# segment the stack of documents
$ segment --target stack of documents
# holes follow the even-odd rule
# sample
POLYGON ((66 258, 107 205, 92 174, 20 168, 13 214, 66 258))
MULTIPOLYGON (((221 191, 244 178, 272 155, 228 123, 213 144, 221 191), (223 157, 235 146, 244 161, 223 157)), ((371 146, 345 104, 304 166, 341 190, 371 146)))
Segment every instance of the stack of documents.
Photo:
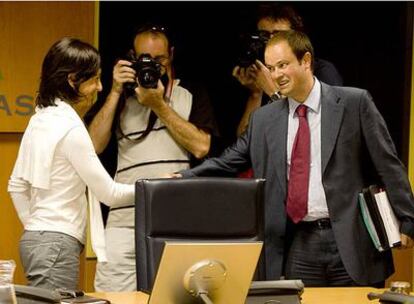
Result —
POLYGON ((399 246, 401 243, 399 227, 400 229, 400 224, 395 215, 388 199, 386 192, 375 185, 373 185, 363 189, 362 193, 359 194, 359 203, 363 220, 375 247, 380 251, 388 250, 388 249, 399 246))

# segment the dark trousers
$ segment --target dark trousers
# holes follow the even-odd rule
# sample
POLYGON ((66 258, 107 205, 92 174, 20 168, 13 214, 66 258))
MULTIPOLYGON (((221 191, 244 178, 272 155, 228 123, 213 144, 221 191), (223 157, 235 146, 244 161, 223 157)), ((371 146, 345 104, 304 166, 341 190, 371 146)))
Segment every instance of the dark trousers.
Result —
POLYGON ((289 249, 285 267, 286 279, 301 279, 307 287, 340 286, 358 286, 348 274, 344 266, 340 257, 332 229, 328 219, 321 222, 301 223, 295 225, 292 244, 289 249))

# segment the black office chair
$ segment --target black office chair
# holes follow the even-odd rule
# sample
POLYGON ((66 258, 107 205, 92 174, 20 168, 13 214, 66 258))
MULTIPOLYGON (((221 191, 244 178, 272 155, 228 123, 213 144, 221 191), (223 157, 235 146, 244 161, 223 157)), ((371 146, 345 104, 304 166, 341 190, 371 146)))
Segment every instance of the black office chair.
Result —
MULTIPOLYGON (((136 254, 137 290, 151 290, 153 285, 162 253, 165 241, 263 241, 263 190, 264 180, 258 179, 224 178, 210 178, 170 179, 140 180, 136 182, 135 234, 136 254)), ((254 279, 262 281, 265 277, 263 251, 257 267, 254 279)))

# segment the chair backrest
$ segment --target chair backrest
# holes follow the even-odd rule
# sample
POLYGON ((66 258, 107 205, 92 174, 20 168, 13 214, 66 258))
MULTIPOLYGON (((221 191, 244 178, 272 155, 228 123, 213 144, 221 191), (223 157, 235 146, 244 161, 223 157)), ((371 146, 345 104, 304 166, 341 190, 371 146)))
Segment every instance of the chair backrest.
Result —
MULTIPOLYGON (((263 223, 264 219, 263 210, 263 179, 220 178, 204 177, 206 178, 138 180, 136 184, 135 217, 135 234, 136 254, 137 290, 151 290, 153 285, 162 253, 165 241, 212 241, 216 242, 243 241, 263 241, 263 223)), ((265 274, 264 255, 263 250, 253 279, 259 280, 264 278, 265 274)))

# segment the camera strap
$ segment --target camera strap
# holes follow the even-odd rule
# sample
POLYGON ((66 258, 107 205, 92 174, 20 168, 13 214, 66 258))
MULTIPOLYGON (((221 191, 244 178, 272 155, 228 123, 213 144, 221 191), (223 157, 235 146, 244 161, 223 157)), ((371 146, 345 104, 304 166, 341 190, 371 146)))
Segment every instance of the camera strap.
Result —
MULTIPOLYGON (((143 133, 137 138, 133 139, 128 135, 123 132, 121 125, 120 119, 118 119, 118 129, 121 135, 118 139, 119 140, 125 138, 130 141, 138 142, 144 139, 152 130, 158 117, 157 117, 155 113, 151 110, 149 117, 147 126, 143 133)), ((122 95, 125 97, 123 97, 125 101, 123 106, 125 106, 126 100, 127 99, 125 95, 125 94, 122 95)))
MULTIPOLYGON (((129 139, 127 140, 138 142, 144 139, 152 130, 158 117, 157 117, 155 113, 151 110, 149 117, 147 126, 143 133, 137 138, 136 139, 130 138, 130 136, 124 133, 121 127, 120 119, 118 119, 118 129, 121 135, 118 139, 119 140, 123 139, 124 138, 129 139)), ((174 71, 172 68, 172 76, 171 80, 168 80, 167 85, 164 96, 164 100, 168 102, 170 101, 170 97, 171 97, 174 80, 174 71)), ((124 91, 123 95, 123 103, 122 107, 124 107, 126 102, 127 98, 124 91)))

